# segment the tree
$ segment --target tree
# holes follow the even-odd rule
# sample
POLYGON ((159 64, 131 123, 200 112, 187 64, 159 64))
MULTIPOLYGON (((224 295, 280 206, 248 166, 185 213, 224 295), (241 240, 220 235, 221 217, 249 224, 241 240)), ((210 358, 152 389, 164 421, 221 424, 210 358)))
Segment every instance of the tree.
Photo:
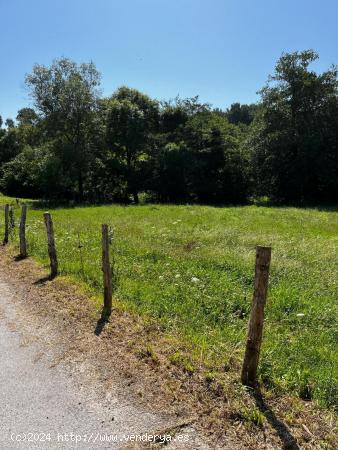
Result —
POLYGON ((310 70, 309 65, 319 57, 314 51, 308 51, 283 54, 277 63, 275 72, 261 92, 262 100, 262 108, 252 129, 253 131, 250 143, 253 149, 253 164, 258 194, 268 195, 274 200, 281 202, 307 202, 338 199, 338 94, 337 69, 334 67, 320 74, 310 70))
POLYGON ((7 118, 5 122, 6 127, 9 129, 13 128, 15 127, 15 123, 14 122, 11 118, 7 118))
POLYGON ((23 108, 18 111, 16 118, 17 122, 16 132, 17 140, 19 145, 22 150, 26 146, 34 147, 39 145, 42 137, 41 123, 38 116, 35 111, 31 108, 23 108))
POLYGON ((160 108, 159 129, 151 143, 151 154, 150 163, 147 188, 151 193, 154 199, 163 202, 183 202, 192 200, 189 190, 189 175, 192 163, 191 159, 192 155, 188 148, 185 140, 186 134, 186 124, 196 115, 210 112, 210 105, 200 102, 198 96, 183 99, 177 96, 174 100, 160 102, 160 108))
POLYGON ((245 201, 247 197, 247 186, 246 177, 247 159, 243 159, 240 147, 242 133, 240 129, 229 123, 225 115, 216 111, 212 111, 207 107, 199 108, 197 112, 188 113, 181 105, 166 105, 161 116, 165 115, 165 121, 161 120, 161 134, 157 134, 151 160, 152 172, 150 191, 155 194, 155 199, 163 202, 173 202, 226 203, 237 203, 245 201), (177 120, 175 128, 173 120, 177 120))
POLYGON ((23 195, 29 197, 38 197, 41 193, 38 181, 40 177, 37 177, 37 170, 39 167, 39 161, 37 161, 35 150, 27 146, 23 151, 17 154, 14 158, 2 165, 1 189, 3 189, 8 195, 19 196, 23 195))
POLYGON ((151 174, 148 178, 148 183, 145 188, 151 193, 151 197, 158 202, 173 203, 181 203, 189 200, 189 195, 187 181, 187 170, 189 167, 189 156, 184 142, 177 143, 173 142, 166 142, 166 135, 157 135, 152 145, 150 162, 149 166, 151 174))
POLYGON ((253 104, 250 105, 237 103, 233 103, 230 107, 226 112, 226 115, 230 123, 237 125, 241 123, 241 124, 250 125, 254 118, 255 114, 257 110, 257 105, 253 104))
POLYGON ((132 195, 135 203, 138 203, 138 194, 142 184, 142 168, 148 157, 148 146, 150 139, 150 135, 158 129, 158 123, 159 107, 157 102, 151 99, 147 96, 134 89, 124 87, 120 87, 112 96, 108 103, 107 110, 107 142, 112 153, 119 160, 127 185, 127 195, 132 195))
POLYGON ((20 109, 17 114, 16 119, 18 123, 18 125, 36 125, 38 121, 38 116, 34 109, 26 107, 21 109, 20 109))
POLYGON ((20 152, 20 148, 17 137, 17 131, 15 127, 4 130, 0 135, 0 165, 11 160, 13 158, 20 152))
POLYGON ((77 189, 78 197, 81 201, 84 196, 84 180, 91 156, 91 139, 93 132, 93 123, 97 105, 100 76, 93 63, 78 64, 66 58, 62 58, 54 61, 50 67, 35 65, 31 74, 26 76, 26 82, 31 91, 34 104, 43 123, 49 138, 58 141, 54 148, 58 150, 63 170, 77 179, 77 189))
POLYGON ((233 104, 226 111, 212 108, 195 97, 159 102, 136 90, 125 86, 121 87, 108 98, 100 98, 98 89, 100 77, 93 63, 79 64, 64 58, 54 61, 50 67, 36 65, 26 79, 34 104, 19 110, 15 122, 8 118, 3 129, 0 117, 0 180, 4 189, 17 195, 96 201, 138 201, 140 191, 154 200, 164 202, 239 203, 245 201, 250 194, 267 196, 275 202, 301 202, 338 200, 338 91, 337 69, 333 67, 320 74, 310 70, 310 65, 318 56, 313 50, 282 55, 277 63, 275 72, 261 92, 262 101, 258 104, 233 104))
POLYGON ((240 152, 240 131, 225 118, 214 112, 208 111, 194 115, 188 122, 184 129, 184 140, 189 156, 190 163, 187 172, 187 181, 191 199, 201 203, 239 203, 245 201, 247 196, 246 163, 240 152))

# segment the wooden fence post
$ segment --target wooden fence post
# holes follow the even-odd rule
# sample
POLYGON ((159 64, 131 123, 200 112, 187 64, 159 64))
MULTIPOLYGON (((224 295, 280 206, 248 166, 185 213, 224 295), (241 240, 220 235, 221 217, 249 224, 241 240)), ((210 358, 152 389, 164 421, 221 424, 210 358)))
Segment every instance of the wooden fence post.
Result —
POLYGON ((109 254, 109 239, 108 224, 102 224, 102 268, 103 274, 104 296, 104 304, 103 315, 108 317, 111 313, 112 307, 112 277, 110 261, 109 254))
POLYGON ((269 271, 271 256, 271 247, 262 247, 258 246, 256 250, 255 278, 253 299, 251 313, 249 322, 247 339, 245 355, 242 369, 241 380, 244 385, 255 387, 262 338, 264 317, 264 309, 266 301, 268 285, 269 271))
POLYGON ((3 243, 4 245, 8 243, 9 231, 9 204, 6 204, 5 207, 5 227, 4 238, 3 243))
POLYGON ((25 234, 26 228, 26 221, 27 209, 27 205, 22 205, 21 212, 21 216, 19 229, 20 249, 20 256, 21 258, 25 258, 27 257, 26 236, 26 232, 25 234))
POLYGON ((9 204, 5 205, 5 233, 3 243, 4 245, 8 244, 9 226, 9 204))
POLYGON ((9 211, 9 232, 12 233, 15 227, 15 221, 14 206, 10 206, 9 211))
POLYGON ((46 212, 45 214, 44 212, 44 220, 46 228, 47 233, 48 251, 49 256, 50 260, 50 266, 51 270, 50 277, 53 278, 57 275, 58 271, 58 269, 57 254, 55 245, 54 232, 52 219, 50 213, 46 212))

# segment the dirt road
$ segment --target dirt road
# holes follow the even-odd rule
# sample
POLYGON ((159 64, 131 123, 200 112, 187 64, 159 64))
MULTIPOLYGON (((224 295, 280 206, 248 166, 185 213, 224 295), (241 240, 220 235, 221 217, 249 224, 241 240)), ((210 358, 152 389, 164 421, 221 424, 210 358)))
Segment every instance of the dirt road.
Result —
MULTIPOLYGON (((0 339, 1 343, 0 398, 1 409, 0 416, 0 448, 4 450, 25 449, 90 449, 121 448, 125 449, 140 448, 139 444, 134 443, 132 435, 141 435, 152 434, 157 430, 165 429, 172 420, 170 417, 141 409, 135 405, 132 398, 122 397, 114 391, 114 385, 105 393, 105 399, 96 394, 95 388, 81 384, 81 377, 75 376, 61 364, 54 364, 59 352, 48 339, 49 330, 46 323, 40 323, 22 316, 22 301, 11 285, 0 277, 0 339)), ((187 428, 181 432, 186 443, 172 443, 168 448, 209 448, 194 436, 194 430, 187 428)))

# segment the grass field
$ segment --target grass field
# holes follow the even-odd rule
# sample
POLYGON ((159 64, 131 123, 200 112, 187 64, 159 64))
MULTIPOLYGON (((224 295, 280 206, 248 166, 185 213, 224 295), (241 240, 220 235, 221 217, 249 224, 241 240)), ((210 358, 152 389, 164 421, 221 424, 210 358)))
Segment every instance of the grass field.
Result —
MULTIPOLYGON (((148 205, 144 206, 103 206, 51 210, 54 222, 60 269, 62 273, 83 280, 95 291, 100 292, 102 284, 101 261, 101 223, 109 223, 114 231, 113 247, 117 284, 114 295, 123 307, 152 318, 161 323, 167 332, 177 335, 191 346, 189 370, 194 370, 194 364, 201 361, 216 371, 235 360, 241 360, 244 351, 247 323, 252 295, 255 252, 255 245, 272 245, 272 261, 260 374, 261 380, 272 389, 291 391, 304 398, 312 398, 331 408, 337 403, 337 328, 338 270, 338 212, 312 209, 274 208, 252 206, 219 208, 199 206, 172 206, 148 205)), ((28 209, 27 236, 29 253, 47 265, 47 251, 42 210, 28 209)), ((17 230, 12 235, 12 240, 17 241, 17 230)), ((3 233, 3 213, 1 219, 1 233, 3 233)), ((0 202, 5 203, 8 199, 1 197, 0 202)))

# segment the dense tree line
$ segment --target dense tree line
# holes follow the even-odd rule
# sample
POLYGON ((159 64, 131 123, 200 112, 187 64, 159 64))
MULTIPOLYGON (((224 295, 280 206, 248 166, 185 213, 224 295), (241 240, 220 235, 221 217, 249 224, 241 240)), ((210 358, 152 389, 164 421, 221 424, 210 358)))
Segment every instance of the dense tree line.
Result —
POLYGON ((308 67, 318 56, 314 51, 305 51, 282 55, 276 65, 275 72, 261 92, 261 100, 258 104, 248 105, 234 104, 225 111, 200 102, 198 97, 159 102, 134 89, 121 87, 109 97, 102 97, 99 90, 100 76, 93 63, 79 65, 68 59, 58 59, 49 67, 36 65, 26 79, 34 106, 20 109, 15 122, 8 118, 4 125, 0 116, 0 187, 3 192, 15 196, 95 202, 139 202, 140 193, 150 201, 167 202, 191 202, 217 204, 242 203, 253 197, 264 196, 275 202, 296 203, 338 200, 338 92, 337 69, 333 67, 319 75, 308 67))

